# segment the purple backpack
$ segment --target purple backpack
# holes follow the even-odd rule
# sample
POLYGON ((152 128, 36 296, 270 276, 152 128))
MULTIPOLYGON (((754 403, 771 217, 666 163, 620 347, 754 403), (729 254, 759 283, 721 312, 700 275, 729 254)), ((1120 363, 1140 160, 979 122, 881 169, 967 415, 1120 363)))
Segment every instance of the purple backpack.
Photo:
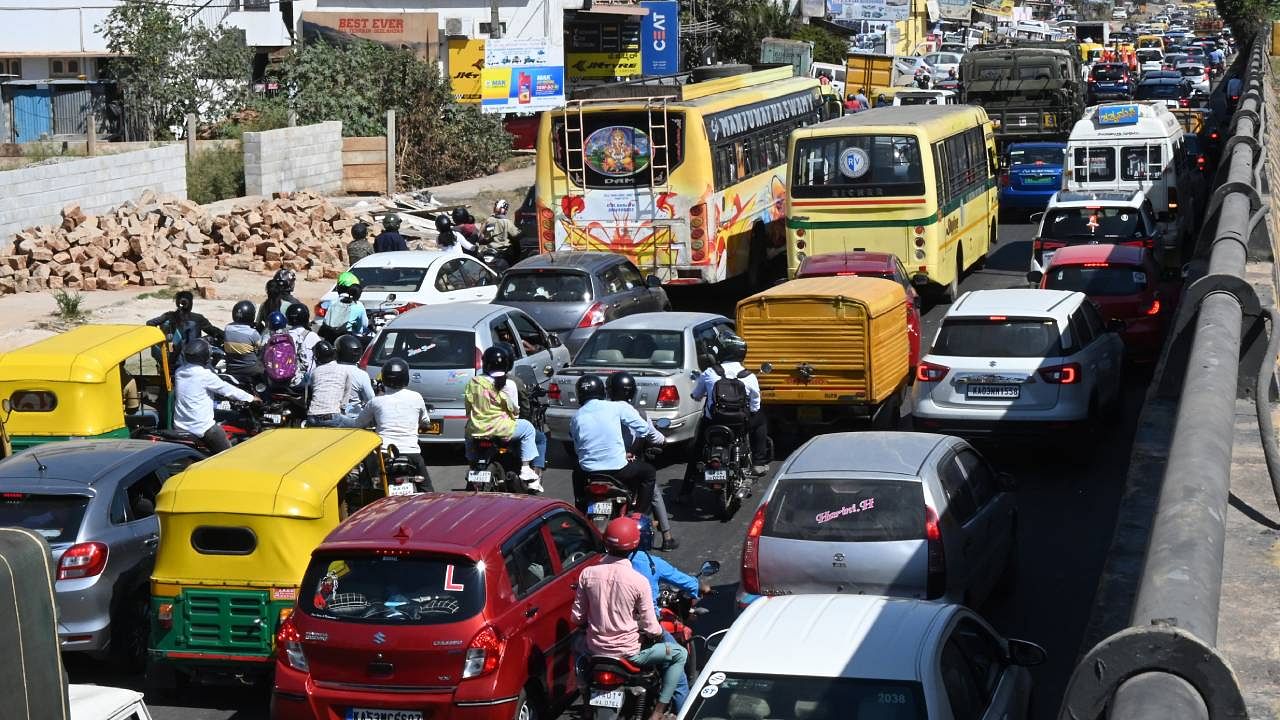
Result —
POLYGON ((279 332, 269 336, 263 352, 263 362, 267 379, 275 383, 288 382, 292 380, 298 371, 298 356, 297 349, 291 336, 287 333, 279 332))

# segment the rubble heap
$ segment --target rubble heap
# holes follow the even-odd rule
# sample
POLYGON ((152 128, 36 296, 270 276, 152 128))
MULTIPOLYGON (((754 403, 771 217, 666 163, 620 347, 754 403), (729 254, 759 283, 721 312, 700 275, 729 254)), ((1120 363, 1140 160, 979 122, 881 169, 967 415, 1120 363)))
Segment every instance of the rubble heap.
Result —
POLYGON ((213 215, 194 202, 146 191, 137 202, 129 202, 104 215, 86 215, 77 204, 62 209, 62 224, 29 228, 17 233, 11 255, 0 255, 0 294, 64 288, 86 290, 162 285, 197 288, 204 297, 216 297, 215 285, 226 280, 226 268, 265 272, 287 267, 309 280, 335 278, 348 265, 345 246, 354 217, 311 192, 277 193, 254 206, 238 207, 225 214, 213 215))

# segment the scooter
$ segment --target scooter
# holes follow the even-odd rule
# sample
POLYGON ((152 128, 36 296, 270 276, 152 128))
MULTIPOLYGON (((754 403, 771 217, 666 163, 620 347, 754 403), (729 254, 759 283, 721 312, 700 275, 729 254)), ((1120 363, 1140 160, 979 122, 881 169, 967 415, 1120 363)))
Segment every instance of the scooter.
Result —
MULTIPOLYGON (((696 617, 707 614, 708 610, 697 605, 697 599, 680 588, 663 583, 660 588, 657 603, 659 607, 659 623, 687 652, 685 671, 690 683, 696 678, 700 669, 698 663, 697 640, 702 639, 694 633, 691 624, 696 617)), ((695 577, 699 579, 717 574, 722 566, 718 561, 709 560, 704 562, 695 577)))
POLYGON ((429 479, 419 474, 415 465, 408 458, 400 454, 396 446, 392 445, 382 451, 383 462, 387 475, 387 496, 409 496, 423 493, 428 491, 429 479))

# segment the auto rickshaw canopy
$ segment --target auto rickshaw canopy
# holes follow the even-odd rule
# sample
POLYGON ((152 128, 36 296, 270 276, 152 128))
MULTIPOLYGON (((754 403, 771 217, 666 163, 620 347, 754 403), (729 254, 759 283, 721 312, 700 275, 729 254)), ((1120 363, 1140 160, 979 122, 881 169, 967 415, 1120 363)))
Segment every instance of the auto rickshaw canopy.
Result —
POLYGON ((0 382, 31 381, 86 383, 94 384, 107 382, 115 368, 128 358, 156 344, 165 342, 165 336, 158 328, 144 325, 93 324, 81 326, 0 355, 0 382))

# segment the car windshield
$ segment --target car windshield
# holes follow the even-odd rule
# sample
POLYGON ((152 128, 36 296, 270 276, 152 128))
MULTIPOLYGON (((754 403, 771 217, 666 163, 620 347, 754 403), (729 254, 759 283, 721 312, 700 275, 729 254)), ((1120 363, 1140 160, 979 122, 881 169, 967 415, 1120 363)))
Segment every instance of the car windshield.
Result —
POLYGON ((990 358, 1003 357, 1055 357, 1061 354, 1061 344, 1057 325, 1053 319, 991 317, 987 318, 949 318, 944 321, 931 351, 935 355, 948 356, 990 358))
POLYGON ((667 331, 635 329, 606 329, 595 332, 575 357, 574 365, 593 367, 639 367, 672 368, 683 366, 683 333, 679 331, 667 331))
POLYGON ((370 363, 379 367, 392 357, 403 358, 412 369, 475 369, 476 343, 474 333, 469 331, 410 329, 389 329, 379 335, 370 363))
POLYGON ((914 681, 907 681, 779 675, 751 675, 715 672, 709 676, 705 687, 698 688, 691 694, 692 706, 684 717, 688 720, 707 720, 727 718, 738 720, 818 720, 837 717, 870 718, 877 720, 925 720, 928 716, 921 685, 914 681))
POLYGON ((359 279, 364 291, 383 292, 413 292, 420 290, 427 273, 427 268, 363 267, 355 267, 350 270, 359 279))
POLYGON ((1141 62, 1160 61, 1164 54, 1158 49, 1156 50, 1140 50, 1136 52, 1137 59, 1141 62))
POLYGON ((90 498, 82 495, 31 494, 16 492, 2 492, 0 496, 0 527, 20 527, 39 533, 51 544, 73 542, 76 538, 90 498))
POLYGON ((1152 99, 1170 99, 1179 98, 1183 95, 1181 83, 1151 83, 1140 85, 1134 98, 1139 100, 1152 99))
POLYGON ((529 302, 555 302, 578 303, 592 300, 591 283, 586 275, 580 272, 552 271, 536 271, 534 272, 508 272, 504 277, 496 297, 496 301, 529 302))
POLYGON ((1115 238, 1129 239, 1140 236, 1139 211, 1130 207, 1068 207, 1050 209, 1045 218, 1040 235, 1044 240, 1069 240, 1115 238))
POLYGON ((1046 288, 1083 292, 1090 296, 1125 296, 1137 294, 1145 290, 1149 279, 1146 272, 1140 267, 1117 265, 1065 265, 1051 267, 1046 278, 1046 288))
POLYGON ((1107 65, 1105 66, 1095 66, 1091 73, 1091 79, 1095 81, 1119 81, 1125 79, 1125 74, 1124 70, 1121 66, 1113 65, 1107 65))
POLYGON ((1059 147, 1033 147, 1031 148, 1012 148, 1009 153, 1009 165, 1033 164, 1038 165, 1054 165, 1059 166, 1063 165, 1065 154, 1065 148, 1059 147))
POLYGON ((764 535, 788 539, 837 542, 918 540, 924 538, 924 497, 921 483, 916 480, 832 479, 812 480, 806 479, 781 481, 770 501, 764 535))
POLYGON ((313 559, 302 582, 299 605, 309 615, 329 620, 380 624, 433 625, 458 622, 475 616, 485 605, 485 574, 469 559, 372 554, 341 555, 319 555, 313 559))

